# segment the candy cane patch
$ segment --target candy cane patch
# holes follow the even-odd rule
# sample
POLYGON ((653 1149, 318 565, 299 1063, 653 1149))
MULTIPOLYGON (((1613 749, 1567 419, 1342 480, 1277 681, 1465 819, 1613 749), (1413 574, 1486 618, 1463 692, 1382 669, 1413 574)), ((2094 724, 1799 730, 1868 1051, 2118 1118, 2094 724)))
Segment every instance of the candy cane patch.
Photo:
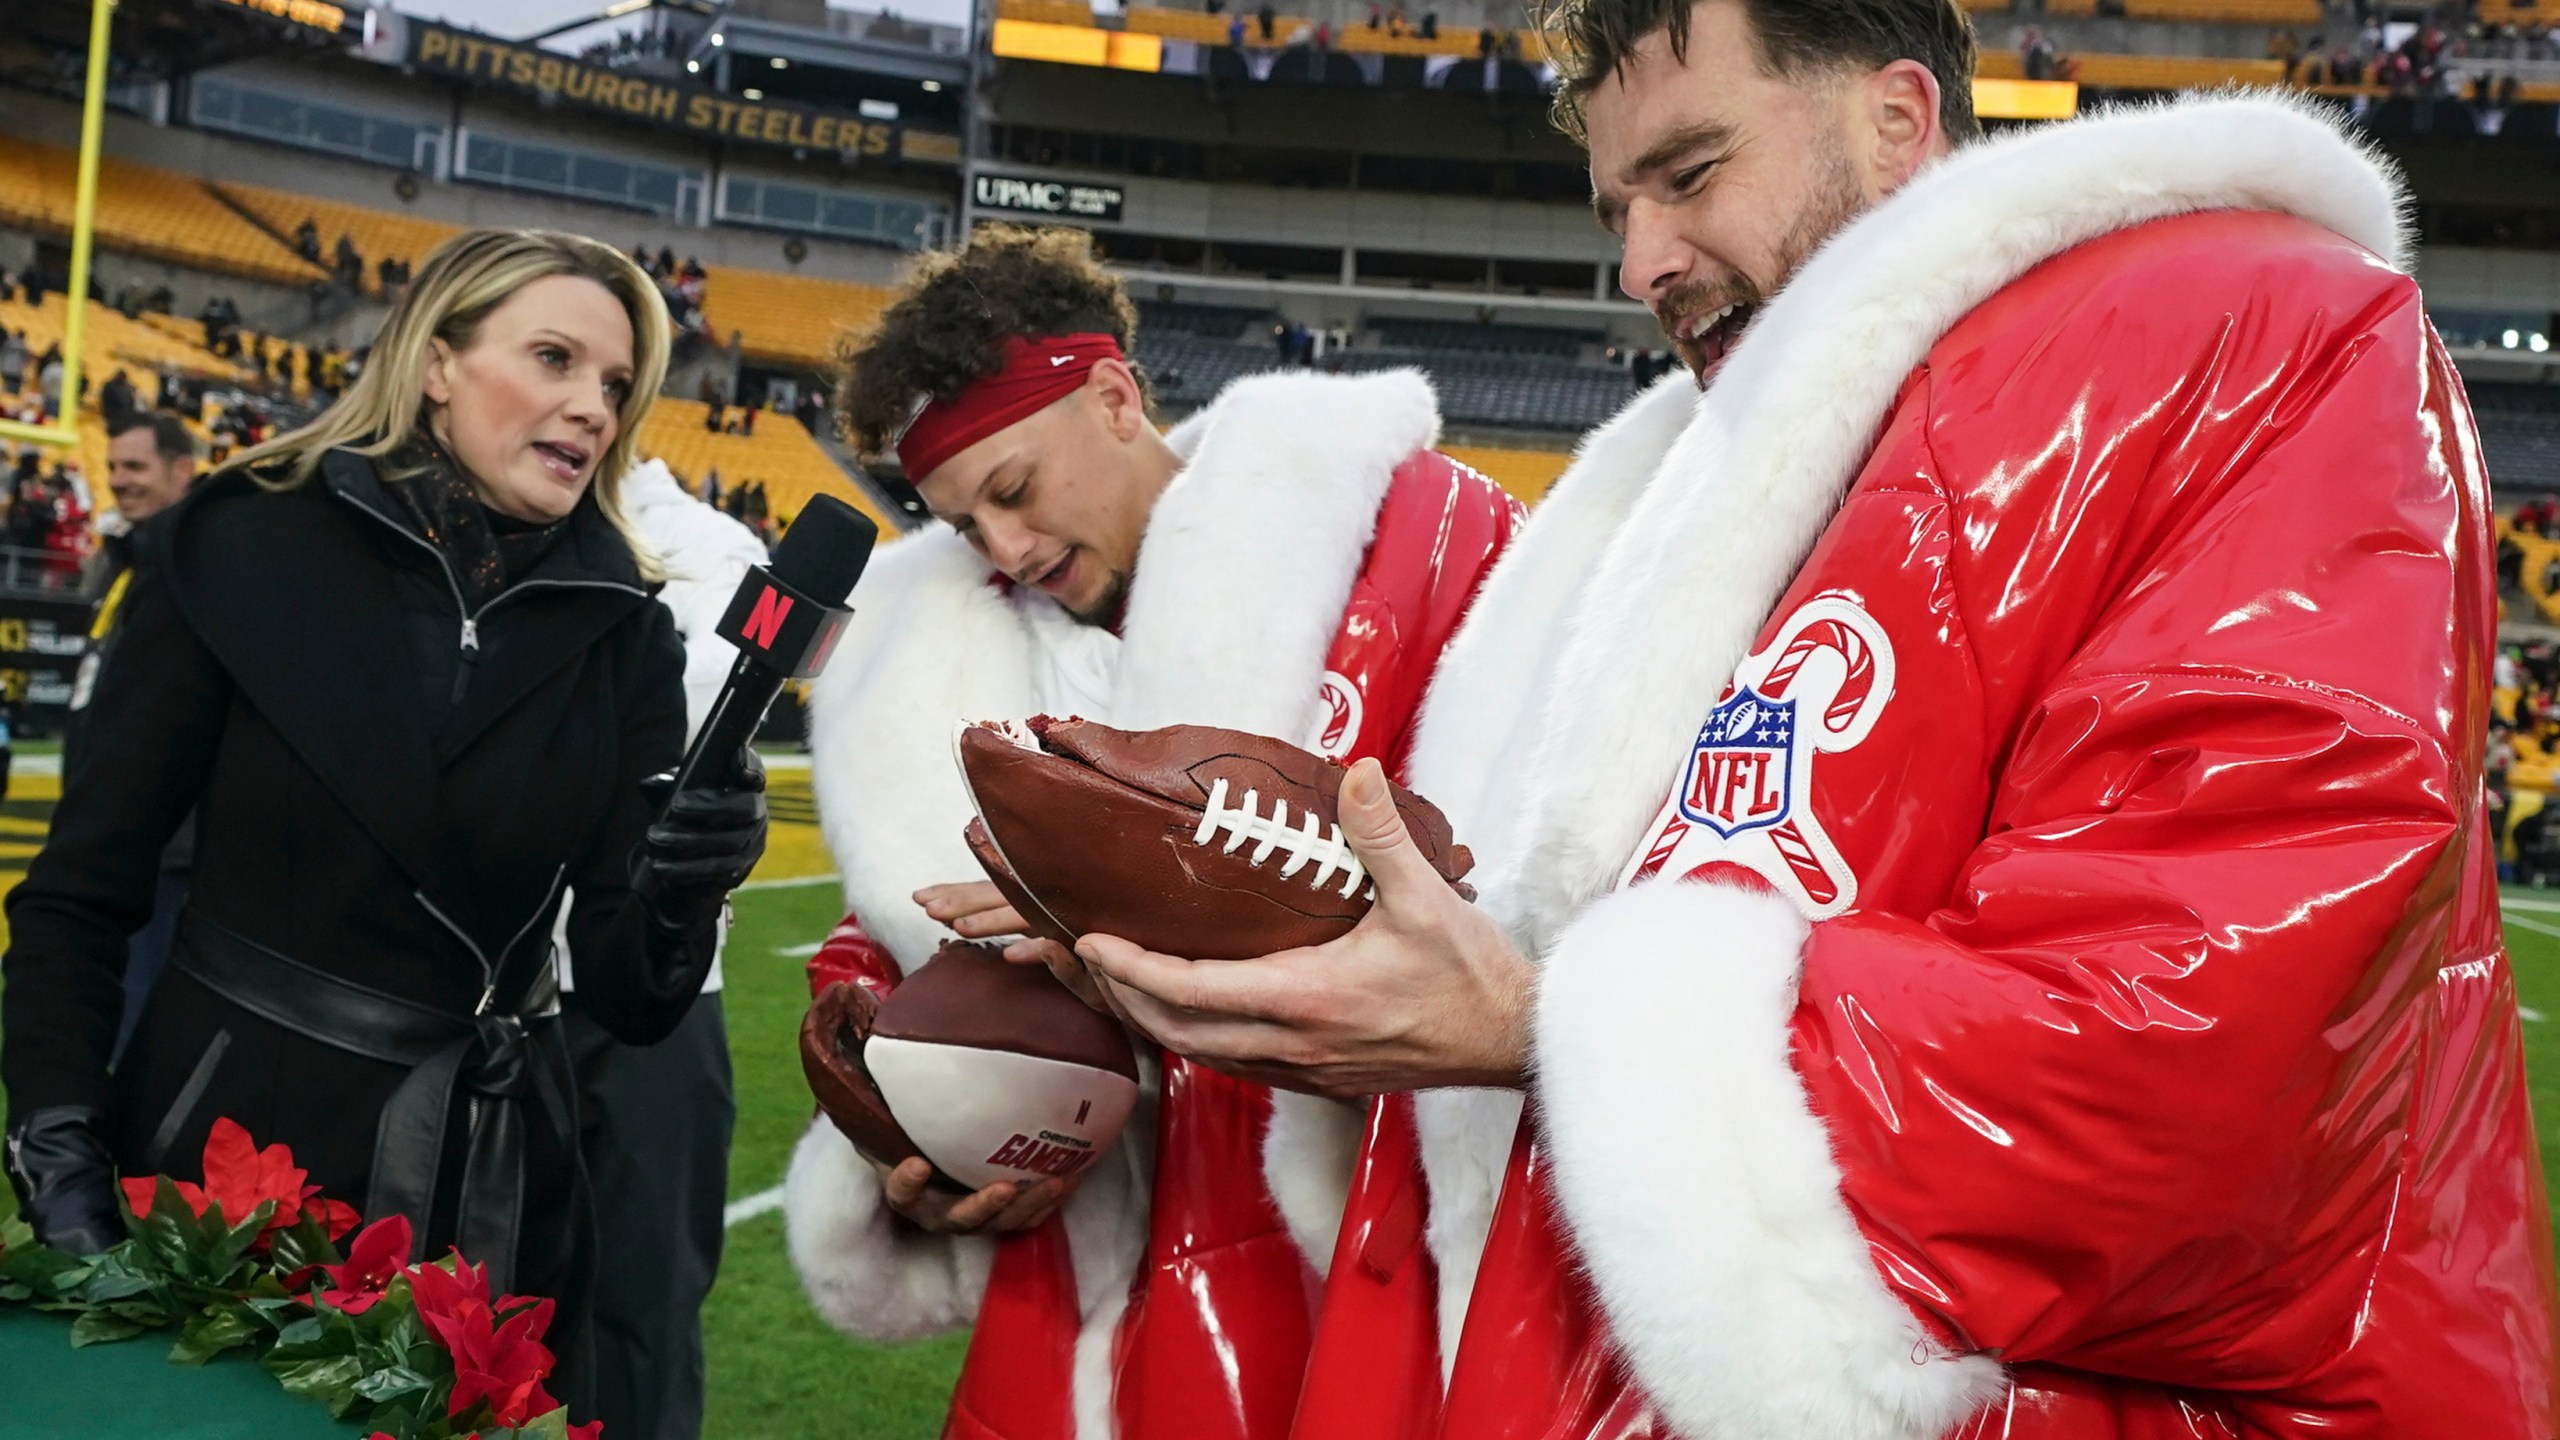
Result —
POLYGON ((1739 864, 1796 901, 1810 919, 1830 918, 1854 905, 1858 881, 1830 839, 1811 800, 1819 757, 1852 749, 1866 738, 1893 694, 1894 662, 1890 641, 1873 617, 1845 597, 1827 596, 1807 603, 1780 624, 1768 645, 1745 659, 1698 733, 1677 786, 1621 883, 1739 864))

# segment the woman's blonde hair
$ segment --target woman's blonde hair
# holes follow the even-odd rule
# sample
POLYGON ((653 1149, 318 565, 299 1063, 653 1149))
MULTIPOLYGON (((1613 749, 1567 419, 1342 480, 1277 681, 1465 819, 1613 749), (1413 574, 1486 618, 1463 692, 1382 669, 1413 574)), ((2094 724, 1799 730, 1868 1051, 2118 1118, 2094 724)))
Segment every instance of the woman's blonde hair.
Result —
POLYGON ((427 257, 381 327, 359 377, 313 422, 234 456, 231 465, 252 467, 252 477, 269 489, 292 489, 308 482, 326 451, 342 448, 377 458, 401 448, 424 433, 423 375, 434 338, 456 351, 469 347, 485 317, 529 283, 558 274, 595 280, 620 301, 634 328, 633 376, 618 410, 617 434, 596 465, 592 484, 599 510, 625 538, 645 572, 655 569, 651 554, 623 509, 619 488, 636 444, 639 426, 657 396, 669 363, 671 324, 656 283, 619 250, 584 237, 556 231, 487 229, 465 232, 439 246, 427 257))

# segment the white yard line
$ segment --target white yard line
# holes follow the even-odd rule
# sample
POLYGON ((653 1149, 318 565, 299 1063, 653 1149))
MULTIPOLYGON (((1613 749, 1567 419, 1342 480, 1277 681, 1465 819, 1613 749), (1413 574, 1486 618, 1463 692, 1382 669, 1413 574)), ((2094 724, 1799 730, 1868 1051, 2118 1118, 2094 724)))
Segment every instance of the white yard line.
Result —
POLYGON ((2513 913, 2504 916, 2504 923, 2555 938, 2560 938, 2560 927, 2527 918, 2513 913))
POLYGON ((2560 913, 2560 900, 2543 900, 2501 895, 2500 906, 2507 910, 2519 910, 2541 913, 2560 913))
POLYGON ((823 947, 824 941, 777 948, 774 953, 780 957, 801 958, 813 956, 823 947))
POLYGON ((841 878, 833 872, 819 875, 747 881, 735 888, 740 891, 752 891, 804 887, 823 884, 836 884, 841 878))
POLYGON ((780 1209, 783 1203, 784 1187, 778 1185, 769 1189, 728 1204, 724 1211, 724 1228, 733 1228, 743 1223, 780 1209))

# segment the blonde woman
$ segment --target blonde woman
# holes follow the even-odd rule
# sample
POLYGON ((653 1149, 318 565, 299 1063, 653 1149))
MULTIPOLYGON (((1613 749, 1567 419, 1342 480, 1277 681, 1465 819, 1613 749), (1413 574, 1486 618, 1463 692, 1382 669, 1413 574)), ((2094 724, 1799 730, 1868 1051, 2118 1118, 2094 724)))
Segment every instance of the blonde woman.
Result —
POLYGON ((573 1316, 585 1274, 574 1136, 547 945, 564 891, 583 1007, 622 1040, 647 1043, 674 1026, 702 986, 722 902, 764 846, 762 796, 683 792, 661 822, 643 782, 677 762, 686 730, 680 647, 616 488, 667 364, 668 322, 654 285, 614 249, 560 233, 476 231, 433 253, 383 327, 361 378, 314 424, 250 451, 139 532, 135 575, 47 844, 10 900, 0 1067, 8 1094, 10 1176, 40 1236, 88 1247, 120 1236, 112 1171, 189 1175, 216 1117, 289 1145, 314 1182, 373 1216, 408 1213, 426 1256, 457 1244, 506 1290, 559 1297, 573 1316), (201 817, 193 890, 165 973, 111 1075, 125 937, 151 913, 156 855, 190 809, 201 817))

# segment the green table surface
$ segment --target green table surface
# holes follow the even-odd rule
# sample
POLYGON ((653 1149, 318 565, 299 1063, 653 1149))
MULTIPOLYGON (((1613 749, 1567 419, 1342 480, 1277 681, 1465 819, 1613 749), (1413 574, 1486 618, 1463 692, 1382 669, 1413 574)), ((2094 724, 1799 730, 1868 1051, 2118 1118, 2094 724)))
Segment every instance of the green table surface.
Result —
POLYGON ((70 1317, 36 1312, 19 1305, 0 1303, 0 1440, 30 1440, 78 1437, 83 1440, 340 1440, 363 1433, 358 1427, 333 1423, 323 1406, 288 1395, 266 1371, 236 1352, 199 1367, 174 1366, 166 1358, 177 1331, 154 1332, 125 1342, 74 1349, 69 1342, 70 1317))

